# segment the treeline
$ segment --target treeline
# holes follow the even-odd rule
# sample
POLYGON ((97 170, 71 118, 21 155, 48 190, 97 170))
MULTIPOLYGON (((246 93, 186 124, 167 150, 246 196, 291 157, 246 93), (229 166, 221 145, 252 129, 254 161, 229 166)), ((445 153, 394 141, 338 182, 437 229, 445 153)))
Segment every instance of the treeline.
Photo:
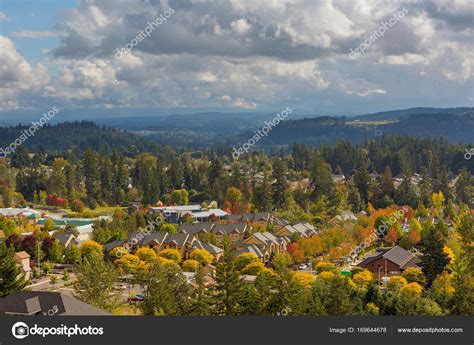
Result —
POLYGON ((174 191, 185 190, 187 194, 186 202, 198 203, 214 201, 232 211, 277 211, 310 218, 333 215, 346 208, 357 212, 366 209, 369 203, 378 208, 392 205, 429 206, 431 195, 436 192, 442 192, 448 202, 462 203, 471 206, 474 200, 473 182, 474 160, 464 159, 463 145, 453 145, 442 139, 421 139, 394 136, 375 141, 368 141, 362 145, 355 145, 349 142, 340 142, 333 146, 324 146, 318 149, 296 144, 290 153, 281 152, 274 155, 254 152, 233 161, 230 151, 225 154, 206 149, 198 154, 164 149, 159 153, 140 153, 131 157, 117 148, 101 151, 88 148, 83 151, 49 154, 43 149, 31 153, 22 145, 9 159, 0 161, 0 188, 5 206, 22 205, 30 202, 62 207, 73 206, 81 210, 81 203, 93 209, 99 205, 112 206, 139 200, 145 205, 154 205, 159 201, 166 203, 176 201, 172 196, 174 191), (413 180, 413 173, 419 173, 413 180))

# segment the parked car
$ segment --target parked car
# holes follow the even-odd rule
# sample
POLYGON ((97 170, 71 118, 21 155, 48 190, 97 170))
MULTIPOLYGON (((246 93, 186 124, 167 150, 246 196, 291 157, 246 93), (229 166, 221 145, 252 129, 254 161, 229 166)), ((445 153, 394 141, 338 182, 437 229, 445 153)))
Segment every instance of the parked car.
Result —
POLYGON ((308 267, 308 265, 303 263, 304 264, 301 264, 297 267, 299 271, 300 270, 306 270, 308 267))
POLYGON ((128 298, 127 297, 127 301, 131 303, 134 302, 140 302, 144 300, 144 296, 141 294, 137 294, 135 295, 128 298))

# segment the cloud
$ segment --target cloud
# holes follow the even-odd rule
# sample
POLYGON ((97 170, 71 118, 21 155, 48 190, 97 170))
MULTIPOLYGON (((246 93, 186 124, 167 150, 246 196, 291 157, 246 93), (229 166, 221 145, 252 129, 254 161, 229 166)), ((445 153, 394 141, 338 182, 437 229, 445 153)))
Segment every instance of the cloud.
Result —
POLYGON ((58 34, 54 32, 50 31, 20 31, 18 32, 14 32, 10 34, 14 37, 25 38, 47 38, 54 37, 58 36, 58 34))
POLYGON ((10 20, 8 16, 4 13, 0 11, 0 21, 8 21, 10 20))
POLYGON ((18 53, 10 39, 4 36, 0 36, 0 66, 0 109, 5 110, 23 107, 19 99, 22 92, 41 92, 41 88, 49 82, 49 77, 45 68, 41 64, 36 67, 32 67, 23 56, 18 53))
POLYGON ((256 107, 256 104, 252 102, 249 102, 241 98, 237 98, 233 103, 233 106, 237 108, 246 109, 248 110, 257 108, 256 107))
POLYGON ((343 112, 376 107, 400 108, 415 105, 437 106, 443 101, 445 106, 472 104, 473 70, 473 29, 465 13, 472 13, 472 0, 459 0, 448 6, 444 0, 428 2, 403 2, 379 0, 288 0, 284 1, 202 0, 154 0, 138 2, 134 0, 86 0, 75 8, 63 9, 53 31, 30 32, 24 31, 13 33, 13 37, 50 37, 59 32, 60 45, 47 51, 44 63, 33 68, 8 42, 8 73, 0 73, 0 81, 10 87, 2 87, 4 103, 21 107, 50 102, 62 102, 64 107, 137 107, 227 109, 279 109, 290 104, 295 108, 320 109, 326 106, 343 112), (348 57, 351 48, 356 48, 375 30, 405 6, 408 12, 368 49, 353 60, 348 57), (130 52, 117 59, 115 53, 170 7, 176 11, 130 52), (54 65, 58 68, 48 76, 42 65, 54 65), (439 98, 439 87, 433 87, 435 81, 443 87, 443 100, 439 98))

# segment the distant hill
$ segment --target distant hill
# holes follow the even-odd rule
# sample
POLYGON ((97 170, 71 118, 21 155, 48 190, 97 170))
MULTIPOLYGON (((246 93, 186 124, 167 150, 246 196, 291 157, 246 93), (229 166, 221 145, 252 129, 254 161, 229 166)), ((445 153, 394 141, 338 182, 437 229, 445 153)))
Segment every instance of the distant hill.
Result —
MULTIPOLYGON (((248 141, 258 129, 275 116, 274 114, 248 113, 201 113, 197 114, 171 115, 158 117, 108 118, 100 120, 100 125, 90 121, 74 122, 67 122, 55 125, 47 125, 25 143, 26 147, 36 150, 41 146, 50 151, 71 150, 76 149, 80 151, 90 146, 97 150, 110 150, 115 147, 121 150, 127 155, 133 155, 146 151, 156 153, 165 151, 167 146, 184 149, 213 148, 224 153, 226 148, 240 145, 248 141)), ((452 108, 446 109, 424 108, 412 108, 353 117, 315 116, 299 119, 297 114, 293 114, 270 131, 268 137, 259 141, 253 148, 270 149, 289 147, 296 143, 317 146, 335 143, 339 141, 349 141, 353 143, 362 143, 366 140, 389 135, 407 135, 415 137, 443 137, 454 143, 474 144, 474 108, 452 108)), ((25 126, 0 127, 0 147, 6 147, 20 135, 25 126)))
MULTIPOLYGON (((23 144, 31 150, 37 150, 42 147, 46 150, 52 153, 65 150, 83 152, 86 148, 91 147, 97 151, 111 152, 114 147, 126 155, 132 156, 138 153, 143 152, 162 153, 168 149, 159 144, 142 138, 134 134, 117 129, 101 127, 92 122, 84 121, 79 122, 67 122, 55 125, 47 125, 37 131, 35 135, 27 139, 23 144)), ((28 126, 17 126, 13 127, 0 127, 0 147, 4 148, 12 143, 20 136, 22 132, 28 126)))
POLYGON ((399 135, 407 135, 417 137, 444 137, 451 142, 466 143, 474 143, 474 108, 435 109, 421 108, 404 110, 373 114, 353 118, 337 117, 329 117, 309 118, 298 120, 288 120, 274 127, 266 139, 261 141, 260 144, 267 147, 273 145, 278 146, 299 143, 314 146, 319 146, 325 144, 333 144, 341 140, 346 140, 356 143, 361 143, 367 139, 394 134, 399 135))
POLYGON ((374 121, 393 120, 406 118, 412 116, 429 115, 433 115, 437 114, 446 116, 459 115, 461 116, 474 114, 474 108, 463 107, 455 108, 441 108, 419 107, 415 107, 417 108, 412 108, 400 110, 396 110, 383 112, 379 112, 371 114, 361 115, 353 117, 354 120, 360 120, 367 121, 369 120, 374 121))

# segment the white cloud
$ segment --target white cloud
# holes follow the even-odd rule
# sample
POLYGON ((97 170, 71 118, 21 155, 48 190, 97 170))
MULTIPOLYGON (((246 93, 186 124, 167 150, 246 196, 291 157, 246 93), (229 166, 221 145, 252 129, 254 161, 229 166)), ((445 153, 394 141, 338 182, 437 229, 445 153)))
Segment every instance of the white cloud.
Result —
POLYGON ((13 32, 11 35, 14 37, 25 38, 47 38, 54 37, 58 36, 58 34, 52 31, 21 31, 17 32, 13 32))
POLYGON ((254 109, 256 108, 256 104, 252 102, 249 102, 241 98, 237 98, 233 103, 233 106, 237 108, 245 109, 249 110, 254 109))
MULTIPOLYGON (((422 105, 438 102, 439 97, 426 91, 426 79, 437 77, 441 84, 450 82, 444 93, 455 104, 468 97, 473 83, 472 28, 465 13, 472 8, 472 1, 456 1, 452 7, 446 7, 444 0, 433 1, 433 6, 420 2, 402 2, 379 0, 309 0, 263 1, 224 0, 217 2, 209 0, 171 2, 163 0, 137 2, 133 0, 86 0, 79 7, 63 10, 55 28, 60 35, 60 46, 47 52, 43 65, 56 67, 58 71, 48 76, 43 66, 32 67, 15 49, 10 40, 6 45, 7 57, 0 56, 0 60, 7 60, 0 67, 0 89, 5 107, 33 106, 34 102, 58 100, 69 106, 102 107, 127 106, 259 109, 266 108, 278 109, 291 103, 314 110, 334 99, 367 107, 371 106, 365 97, 385 107, 405 107, 401 100, 412 99, 422 105), (378 38, 366 52, 352 60, 348 58, 349 49, 357 47, 372 31, 403 7, 407 7, 408 13, 382 37, 378 38), (176 12, 130 53, 117 60, 114 53, 171 5, 176 12), (393 86, 395 78, 401 82, 393 86)), ((11 35, 15 37, 50 37, 55 33, 48 31, 20 31, 11 35)), ((344 110, 354 111, 349 104, 344 110)))
POLYGON ((8 16, 4 13, 0 11, 0 21, 8 21, 10 20, 8 16))

